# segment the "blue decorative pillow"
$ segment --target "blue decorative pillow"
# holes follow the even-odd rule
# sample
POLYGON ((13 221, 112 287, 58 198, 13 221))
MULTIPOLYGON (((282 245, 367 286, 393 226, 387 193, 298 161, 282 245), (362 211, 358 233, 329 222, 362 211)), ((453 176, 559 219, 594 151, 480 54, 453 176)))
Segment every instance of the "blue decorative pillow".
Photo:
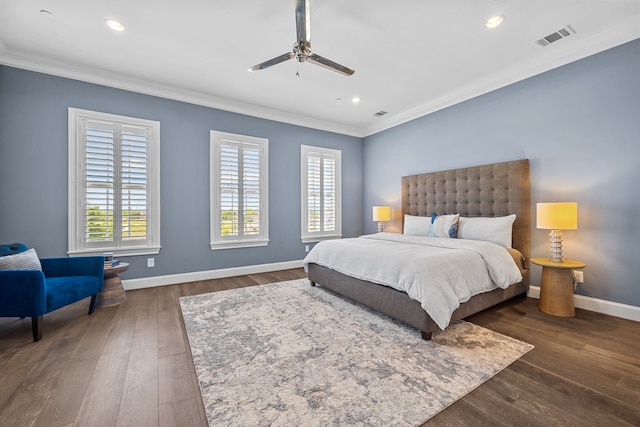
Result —
POLYGON ((4 244, 0 245, 0 256, 12 255, 18 253, 23 252, 29 249, 25 244, 21 243, 14 243, 10 244, 4 244))
POLYGON ((429 237, 456 238, 457 236, 459 214, 441 215, 433 214, 431 218, 431 223, 429 233, 429 237))

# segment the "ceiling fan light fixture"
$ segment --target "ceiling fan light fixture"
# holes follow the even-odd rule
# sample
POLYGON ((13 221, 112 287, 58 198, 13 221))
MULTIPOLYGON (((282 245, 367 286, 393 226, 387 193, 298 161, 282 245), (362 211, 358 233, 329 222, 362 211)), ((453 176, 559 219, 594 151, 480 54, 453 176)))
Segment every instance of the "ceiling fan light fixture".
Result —
POLYGON ((492 29, 496 28, 502 24, 506 19, 506 16, 502 15, 495 15, 486 20, 484 26, 488 29, 492 29))
POLYGON ((105 19, 105 23, 108 27, 117 32, 121 32, 125 31, 126 27, 123 24, 116 20, 110 19, 105 19))

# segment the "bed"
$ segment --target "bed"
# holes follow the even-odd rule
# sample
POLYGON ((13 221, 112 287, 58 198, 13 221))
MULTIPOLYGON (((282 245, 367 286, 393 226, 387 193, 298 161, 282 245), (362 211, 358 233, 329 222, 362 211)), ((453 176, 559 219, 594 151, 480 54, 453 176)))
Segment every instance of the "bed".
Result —
MULTIPOLYGON (((521 280, 504 288, 499 288, 477 294, 460 304, 451 315, 449 322, 461 319, 516 296, 526 294, 529 287, 530 201, 529 160, 519 160, 401 177, 402 213, 416 217, 429 217, 433 214, 443 215, 458 214, 464 218, 503 217, 515 214, 512 231, 512 255, 520 274, 521 280)), ((420 302, 410 298, 406 292, 339 272, 327 265, 311 262, 306 258, 305 263, 311 285, 319 285, 420 330, 423 338, 429 340, 434 331, 441 329, 423 308, 420 302)))

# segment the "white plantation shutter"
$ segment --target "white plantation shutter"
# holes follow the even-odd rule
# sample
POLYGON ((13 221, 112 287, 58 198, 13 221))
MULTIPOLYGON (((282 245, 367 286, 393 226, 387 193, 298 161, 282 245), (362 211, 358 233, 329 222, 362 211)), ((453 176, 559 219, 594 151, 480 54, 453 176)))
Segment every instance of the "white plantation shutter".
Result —
POLYGON ((116 130, 114 124, 83 120, 81 121, 82 131, 81 136, 84 140, 85 160, 85 182, 82 186, 84 193, 84 210, 85 220, 84 238, 85 242, 108 242, 113 245, 114 239, 114 229, 113 224, 115 205, 114 187, 115 183, 115 158, 116 130))
POLYGON ((307 226, 306 228, 308 232, 318 232, 322 230, 321 224, 322 212, 322 190, 321 183, 322 177, 321 158, 318 154, 317 156, 309 155, 306 159, 307 167, 307 171, 306 175, 307 179, 307 183, 306 187, 307 191, 307 200, 306 207, 307 211, 306 215, 307 221, 307 226))
POLYGON ((240 166, 239 147, 232 145, 223 143, 220 147, 220 160, 219 164, 220 176, 219 194, 221 206, 217 210, 217 214, 220 218, 221 230, 220 232, 222 236, 238 236, 239 208, 239 195, 240 191, 239 184, 239 174, 240 166))
POLYGON ((268 186, 267 176, 268 152, 268 139, 211 131, 211 249, 220 249, 253 246, 262 246, 268 244, 268 200, 267 196, 268 186))
POLYGON ((334 157, 323 157, 323 172, 322 174, 323 182, 322 190, 323 194, 323 231, 330 233, 336 231, 336 161, 334 157))
POLYGON ((301 236, 303 242, 342 237, 341 225, 341 151, 323 148, 302 145, 301 150, 302 225, 301 236))
POLYGON ((147 150, 150 130, 146 128, 127 126, 121 126, 121 159, 120 163, 121 193, 120 205, 121 219, 121 236, 123 241, 133 241, 147 238, 147 207, 148 203, 147 188, 148 175, 147 162, 147 150))
POLYGON ((107 251, 122 255, 159 253, 159 123, 151 121, 69 108, 69 254, 101 253, 107 251))
POLYGON ((260 152, 259 147, 255 147, 245 144, 243 151, 243 227, 245 237, 250 235, 257 236, 260 234, 260 213, 261 209, 260 202, 260 152))

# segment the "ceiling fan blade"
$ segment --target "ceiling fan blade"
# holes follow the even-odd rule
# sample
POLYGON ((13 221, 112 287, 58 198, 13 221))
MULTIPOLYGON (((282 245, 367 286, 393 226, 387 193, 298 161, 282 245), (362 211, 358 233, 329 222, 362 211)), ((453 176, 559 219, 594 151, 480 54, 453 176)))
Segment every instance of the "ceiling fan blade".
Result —
POLYGON ((312 54, 306 59, 315 64, 331 70, 335 71, 344 75, 349 76, 355 73, 355 71, 349 68, 332 61, 316 54, 312 54))
POLYGON ((303 40, 309 43, 310 39, 310 15, 309 0, 297 0, 295 13, 296 25, 297 40, 298 42, 303 40))
POLYGON ((284 54, 256 65, 248 69, 250 72, 261 70, 272 66, 293 58, 295 53, 289 52, 284 54))

